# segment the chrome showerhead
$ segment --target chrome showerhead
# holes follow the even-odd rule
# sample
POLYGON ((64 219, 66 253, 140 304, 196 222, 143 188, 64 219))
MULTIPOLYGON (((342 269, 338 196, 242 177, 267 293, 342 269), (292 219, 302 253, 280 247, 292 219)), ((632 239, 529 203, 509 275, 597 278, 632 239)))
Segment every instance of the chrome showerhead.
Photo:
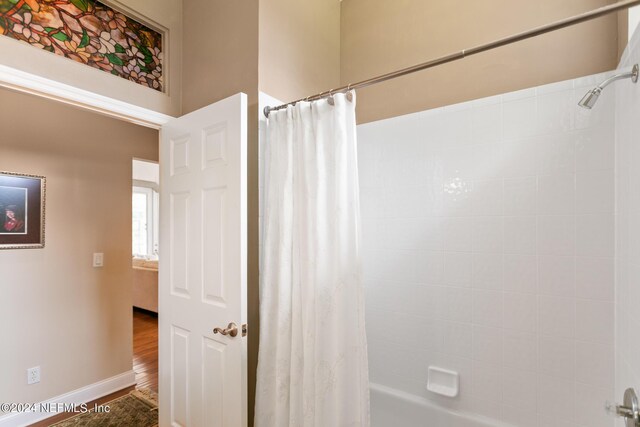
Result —
POLYGON ((589 90, 583 97, 578 104, 579 106, 587 109, 591 109, 596 103, 600 95, 605 87, 614 81, 622 79, 630 78, 634 84, 638 81, 639 72, 639 68, 638 64, 635 64, 630 72, 617 74, 609 78, 604 81, 599 85, 593 89, 589 90))
POLYGON ((594 88, 596 89, 589 90, 583 97, 578 104, 579 106, 587 109, 591 109, 597 101, 602 91, 600 88, 594 88))

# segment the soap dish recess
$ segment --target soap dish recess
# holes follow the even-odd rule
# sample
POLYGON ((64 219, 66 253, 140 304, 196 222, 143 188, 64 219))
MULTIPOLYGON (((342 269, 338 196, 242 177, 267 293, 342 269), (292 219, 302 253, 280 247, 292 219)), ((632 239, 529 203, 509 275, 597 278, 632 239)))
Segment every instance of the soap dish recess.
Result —
POLYGON ((448 397, 456 397, 459 392, 459 373, 454 371, 431 366, 428 369, 428 373, 427 390, 434 393, 448 397))

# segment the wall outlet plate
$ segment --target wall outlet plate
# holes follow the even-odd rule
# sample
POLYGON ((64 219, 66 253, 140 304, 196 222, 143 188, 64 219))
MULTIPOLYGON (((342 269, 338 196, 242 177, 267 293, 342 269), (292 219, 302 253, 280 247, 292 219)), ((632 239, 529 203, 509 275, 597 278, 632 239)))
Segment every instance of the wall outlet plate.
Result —
POLYGON ((103 267, 104 265, 104 254, 102 253, 94 253, 93 256, 93 267, 103 267))
POLYGON ((29 385, 33 384, 41 382, 40 381, 40 368, 39 366, 27 369, 27 384, 29 385))

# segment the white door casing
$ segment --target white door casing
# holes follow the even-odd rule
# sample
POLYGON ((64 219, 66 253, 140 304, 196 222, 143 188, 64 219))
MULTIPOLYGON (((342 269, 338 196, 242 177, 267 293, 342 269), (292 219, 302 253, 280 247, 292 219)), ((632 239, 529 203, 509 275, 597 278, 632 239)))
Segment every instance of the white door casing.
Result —
POLYGON ((161 205, 159 296, 159 406, 160 426, 211 427, 243 427, 247 425, 247 340, 240 331, 246 322, 247 222, 247 103, 245 94, 238 94, 168 122, 160 131, 161 205), (224 328, 231 322, 237 324, 238 334, 235 338, 212 333, 215 327, 224 328))

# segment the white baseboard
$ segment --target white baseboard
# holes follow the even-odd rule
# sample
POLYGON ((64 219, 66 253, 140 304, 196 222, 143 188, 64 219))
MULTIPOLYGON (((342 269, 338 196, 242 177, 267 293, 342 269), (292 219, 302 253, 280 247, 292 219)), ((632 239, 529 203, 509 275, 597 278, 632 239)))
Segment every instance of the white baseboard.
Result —
MULTIPOLYGON (((86 403, 136 384, 135 377, 135 372, 132 370, 115 376, 81 388, 58 396, 40 403, 45 404, 68 403, 86 403)), ((50 417, 56 415, 55 413, 25 412, 23 413, 11 413, 0 417, 0 427, 21 427, 26 426, 50 417)))

